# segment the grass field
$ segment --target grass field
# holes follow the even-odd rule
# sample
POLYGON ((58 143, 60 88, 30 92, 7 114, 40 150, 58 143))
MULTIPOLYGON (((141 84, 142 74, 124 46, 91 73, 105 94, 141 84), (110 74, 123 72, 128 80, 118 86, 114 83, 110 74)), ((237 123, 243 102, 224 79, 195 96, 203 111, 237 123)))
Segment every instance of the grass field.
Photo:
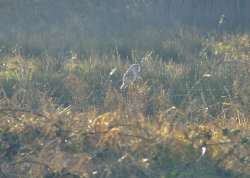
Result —
POLYGON ((193 32, 185 32, 181 30, 171 35, 149 29, 117 40, 95 39, 88 40, 82 50, 67 50, 52 46, 46 50, 39 49, 39 41, 32 41, 26 46, 2 46, 1 50, 0 73, 0 113, 1 117, 0 130, 0 161, 0 177, 32 177, 57 178, 61 177, 136 178, 164 178, 181 177, 186 178, 215 177, 250 177, 250 124, 249 120, 250 110, 250 47, 248 34, 223 34, 213 33, 206 35, 193 32), (123 74, 133 62, 141 65, 141 71, 137 80, 125 90, 120 90, 123 74), (92 46, 97 50, 86 52, 92 46), (201 147, 206 148, 205 155, 201 151, 201 147), (40 51, 34 55, 30 52, 35 50, 40 51))

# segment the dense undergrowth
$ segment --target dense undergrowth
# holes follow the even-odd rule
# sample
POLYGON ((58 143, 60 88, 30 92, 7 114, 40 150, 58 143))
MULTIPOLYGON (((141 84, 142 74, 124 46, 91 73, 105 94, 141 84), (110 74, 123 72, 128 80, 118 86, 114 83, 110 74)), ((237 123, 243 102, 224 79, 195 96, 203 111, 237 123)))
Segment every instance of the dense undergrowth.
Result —
POLYGON ((146 39, 151 46, 139 46, 144 42, 136 44, 129 43, 130 39, 119 43, 112 49, 95 55, 83 56, 76 51, 70 51, 59 58, 52 56, 46 51, 37 57, 28 57, 24 55, 19 45, 6 49, 2 46, 0 77, 1 90, 0 111, 1 118, 0 167, 0 177, 83 177, 118 178, 139 177, 147 178, 192 177, 248 177, 250 170, 250 125, 249 121, 250 91, 250 53, 249 38, 248 34, 238 35, 225 35, 219 38, 215 35, 203 36, 181 31, 176 37, 164 37, 161 41, 149 39, 153 32, 145 35, 146 39), (137 80, 125 90, 119 90, 122 80, 122 75, 132 63, 140 63, 141 71, 137 80), (205 155, 201 151, 201 147, 206 148, 205 155))

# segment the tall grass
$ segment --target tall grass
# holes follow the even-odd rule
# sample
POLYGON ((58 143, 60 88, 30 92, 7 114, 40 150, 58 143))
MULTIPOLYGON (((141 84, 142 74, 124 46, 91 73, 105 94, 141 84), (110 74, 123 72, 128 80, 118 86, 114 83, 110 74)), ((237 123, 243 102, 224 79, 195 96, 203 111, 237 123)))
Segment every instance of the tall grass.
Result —
POLYGON ((249 177, 249 95, 249 59, 250 55, 248 35, 227 35, 219 39, 213 36, 208 37, 197 34, 180 32, 175 38, 167 36, 156 38, 159 32, 145 31, 145 38, 153 40, 148 47, 128 43, 131 39, 120 42, 113 49, 87 57, 73 50, 65 52, 57 51, 63 55, 58 58, 46 51, 38 57, 28 57, 20 53, 21 48, 17 46, 2 53, 0 74, 1 94, 0 107, 1 123, 1 139, 0 148, 1 152, 0 175, 7 177, 60 177, 64 176, 79 177, 154 177, 158 178, 169 177, 249 177), (123 74, 132 63, 139 63, 142 67, 137 80, 125 90, 120 90, 123 74), (205 155, 201 157, 201 149, 203 145, 207 150, 205 155), (134 50, 128 51, 130 45, 134 45, 134 50), (119 54, 124 50, 126 55, 119 54), (125 56, 129 53, 130 57, 125 56))

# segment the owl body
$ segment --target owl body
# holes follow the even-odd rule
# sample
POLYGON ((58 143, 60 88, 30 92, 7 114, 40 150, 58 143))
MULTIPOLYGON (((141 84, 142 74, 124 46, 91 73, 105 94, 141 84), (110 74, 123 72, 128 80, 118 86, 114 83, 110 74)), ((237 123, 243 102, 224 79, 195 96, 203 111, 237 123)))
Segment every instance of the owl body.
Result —
POLYGON ((133 64, 133 66, 132 64, 128 70, 127 70, 123 76, 123 83, 120 88, 121 89, 125 89, 128 85, 133 83, 136 80, 138 72, 140 72, 140 66, 137 64, 133 64))

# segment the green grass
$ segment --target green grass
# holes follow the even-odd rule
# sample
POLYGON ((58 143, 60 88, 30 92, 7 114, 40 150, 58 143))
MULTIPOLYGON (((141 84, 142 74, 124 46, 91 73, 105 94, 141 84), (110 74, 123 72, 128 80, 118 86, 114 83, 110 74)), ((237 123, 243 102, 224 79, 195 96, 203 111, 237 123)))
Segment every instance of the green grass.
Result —
MULTIPOLYGON (((249 134, 250 76, 248 63, 250 58, 249 35, 226 35, 221 39, 217 39, 213 36, 207 37, 197 34, 180 31, 176 36, 163 35, 153 30, 145 30, 137 42, 133 44, 133 39, 139 35, 117 41, 114 48, 104 50, 102 54, 98 53, 87 56, 72 50, 68 51, 68 55, 62 55, 58 58, 46 51, 41 55, 35 58, 19 53, 20 48, 15 47, 16 51, 2 53, 0 73, 1 90, 0 95, 0 109, 1 121, 0 128, 1 176, 12 177, 87 177, 113 178, 122 177, 164 178, 175 177, 249 177, 249 134), (131 63, 140 63, 141 71, 137 80, 125 90, 121 91, 122 76, 131 63), (204 156, 200 157, 200 148, 203 144, 207 147, 207 151, 204 156), (141 46, 145 41, 149 41, 147 46, 141 46), (115 68, 113 75, 109 73, 115 68)), ((58 54, 64 53, 58 49, 58 54)))

